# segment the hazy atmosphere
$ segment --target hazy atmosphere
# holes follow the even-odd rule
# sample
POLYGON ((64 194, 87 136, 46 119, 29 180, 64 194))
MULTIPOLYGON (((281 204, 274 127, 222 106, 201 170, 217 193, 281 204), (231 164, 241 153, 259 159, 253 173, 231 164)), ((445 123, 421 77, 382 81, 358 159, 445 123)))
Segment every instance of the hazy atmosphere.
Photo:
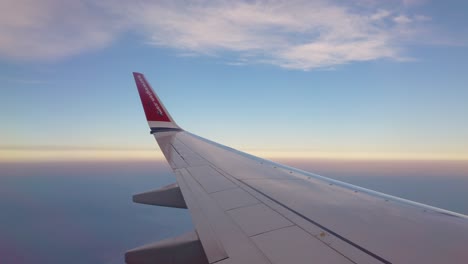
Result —
MULTIPOLYGON (((187 232, 193 228, 189 213, 184 209, 176 209, 136 204, 131 202, 131 195, 160 187, 171 183, 175 180, 166 162, 158 159, 152 161, 138 162, 95 162, 1 164, 0 193, 0 207, 3 212, 0 216, 0 255, 3 263, 123 263, 123 254, 129 249, 187 232)), ((278 161, 340 180, 394 195, 461 213, 468 214, 468 162, 417 162, 304 160, 278 160, 278 161)))
POLYGON ((468 215, 468 74, 468 3, 463 1, 395 0, 321 1, 121 1, 5 0, 0 3, 0 208, 0 263, 123 263, 125 250, 193 230, 189 213, 185 210, 133 204, 131 195, 175 182, 172 173, 148 128, 132 75, 134 71, 143 72, 172 116, 183 129, 217 142, 261 157, 378 191, 468 215))

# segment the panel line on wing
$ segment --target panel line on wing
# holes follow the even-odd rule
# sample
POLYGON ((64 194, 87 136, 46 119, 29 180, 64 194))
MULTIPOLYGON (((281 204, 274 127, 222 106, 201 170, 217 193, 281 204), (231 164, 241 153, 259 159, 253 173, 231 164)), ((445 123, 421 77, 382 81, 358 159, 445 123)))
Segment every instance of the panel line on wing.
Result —
MULTIPOLYGON (((274 228, 269 230, 265 230, 264 232, 261 232, 261 234, 273 232, 279 229, 292 226, 296 226, 322 243, 329 248, 334 252, 339 255, 343 257, 353 263, 357 263, 352 260, 347 256, 342 253, 322 240, 301 227, 294 224, 291 225, 287 225, 283 227, 274 228)), ((245 186, 250 187, 249 185, 226 172, 208 160, 205 159, 212 169, 216 171, 224 177, 228 179, 238 186, 239 188, 244 189, 241 185, 245 186)), ((261 201, 257 204, 266 206, 277 213, 289 219, 289 218, 285 216, 270 206, 261 201)), ((287 207, 274 201, 275 200, 269 199, 283 207, 302 218, 302 216, 291 210, 287 207)), ((183 141, 179 139, 177 140, 197 155, 201 155, 186 145, 183 141)), ((268 197, 264 195, 260 191, 255 190, 261 195, 268 197)), ((321 226, 315 224, 308 221, 309 223, 319 227, 321 226)), ((245 206, 242 206, 238 208, 245 208, 245 206)), ((233 208, 227 211, 235 210, 233 208)), ((257 233, 253 236, 258 235, 257 233)), ((391 263, 389 262, 383 262, 386 263, 391 263)), ((300 178, 296 180, 301 180, 300 178)), ((255 188, 250 188, 253 189, 255 188)), ((221 190, 224 191, 226 190, 221 190)), ((333 232, 328 232, 331 233, 333 232)))
POLYGON ((311 223, 319 227, 345 242, 353 246, 361 251, 386 264, 391 264, 391 262, 376 254, 359 245, 348 239, 342 236, 330 229, 324 226, 295 210, 291 208, 270 196, 245 182, 241 180, 241 182, 269 199, 289 210, 299 216, 311 223))
MULTIPOLYGON (((192 174, 187 169, 183 169, 181 179, 185 182, 187 187, 193 195, 193 201, 187 202, 188 207, 193 213, 191 203, 198 205, 196 212, 207 217, 193 221, 200 225, 206 225, 210 226, 226 253, 226 257, 238 261, 234 263, 250 263, 247 261, 253 261, 253 263, 270 263, 267 259, 250 239, 249 237, 244 234, 238 225, 234 223, 233 219, 228 216, 222 208, 217 205, 216 201, 212 198, 210 194, 205 191, 200 183, 196 181, 192 174), (198 223, 202 219, 204 223, 198 223)), ((201 229, 199 233, 203 233, 201 229)))
MULTIPOLYGON (((282 203, 273 198, 265 193, 250 185, 245 181, 249 179, 239 179, 230 174, 226 172, 222 169, 218 167, 209 160, 205 159, 212 169, 217 171, 223 175, 231 181, 238 182, 248 187, 286 209, 300 217, 306 221, 318 227, 332 235, 338 239, 353 247, 367 255, 383 263, 387 264, 391 264, 391 262, 344 237, 304 215, 282 203)), ((320 238, 315 236, 311 234, 326 245, 339 254, 353 262, 346 256, 320 238)), ((176 140, 192 152, 198 155, 203 156, 185 144, 180 138, 176 140)), ((283 170, 278 170, 286 175, 290 174, 283 170)), ((181 133, 182 138, 192 135, 192 134, 185 135, 181 133)), ((221 149, 225 151, 229 151, 227 149, 223 148, 221 149)), ((242 157, 247 158, 246 156, 241 155, 242 157)), ((280 178, 275 178, 276 180, 280 180, 280 178)), ((307 230, 303 230, 306 232, 310 234, 307 230)), ((217 145, 212 145, 215 147, 217 145)), ((272 210, 277 211, 273 209, 273 207, 272 210)))
POLYGON ((175 170, 175 174, 180 187, 188 208, 190 210, 193 220, 195 226, 201 242, 206 253, 206 255, 210 263, 212 263, 224 259, 229 258, 222 244, 218 239, 215 232, 210 224, 206 221, 206 217, 201 209, 197 206, 195 193, 191 189, 189 183, 186 182, 186 177, 191 177, 189 173, 186 169, 179 169, 175 170))

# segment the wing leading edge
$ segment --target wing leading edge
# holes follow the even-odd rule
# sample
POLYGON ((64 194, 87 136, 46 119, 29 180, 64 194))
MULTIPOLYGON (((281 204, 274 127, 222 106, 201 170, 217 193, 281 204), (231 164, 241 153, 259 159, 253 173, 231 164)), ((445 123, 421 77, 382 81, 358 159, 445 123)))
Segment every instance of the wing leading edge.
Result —
POLYGON ((190 256, 192 263, 465 263, 468 259, 468 216, 376 192, 252 156, 194 135, 181 129, 173 120, 142 74, 133 73, 151 131, 174 172, 177 183, 159 190, 135 196, 134 201, 150 204, 189 208, 196 232, 174 240, 164 241, 127 252, 126 263, 150 263, 170 259, 175 263, 186 263, 187 257, 183 261, 179 253, 190 256))

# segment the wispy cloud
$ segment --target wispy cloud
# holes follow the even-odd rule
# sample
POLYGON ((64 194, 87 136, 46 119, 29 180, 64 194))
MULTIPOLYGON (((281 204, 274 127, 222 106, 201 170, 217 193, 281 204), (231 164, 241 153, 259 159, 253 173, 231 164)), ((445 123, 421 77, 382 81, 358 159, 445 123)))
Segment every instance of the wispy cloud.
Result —
POLYGON ((325 68, 352 62, 382 59, 403 60, 408 58, 405 49, 406 41, 416 42, 419 33, 428 31, 423 29, 431 18, 423 14, 413 13, 407 8, 422 1, 397 1, 390 6, 371 0, 351 1, 308 1, 298 0, 282 1, 278 0, 266 1, 135 1, 111 0, 98 2, 46 0, 40 1, 26 0, 2 2, 0 9, 0 55, 16 58, 34 59, 57 58, 73 55, 85 51, 107 46, 121 34, 130 31, 141 34, 144 40, 151 45, 179 50, 180 54, 202 55, 217 55, 224 52, 235 54, 233 63, 266 63, 288 68, 308 70, 318 68, 325 68))
POLYGON ((21 59, 54 59, 74 55, 89 50, 107 46, 114 38, 119 31, 119 23, 110 15, 106 13, 104 9, 86 1, 34 0, 19 0, 9 1, 0 1, 0 56, 21 59))

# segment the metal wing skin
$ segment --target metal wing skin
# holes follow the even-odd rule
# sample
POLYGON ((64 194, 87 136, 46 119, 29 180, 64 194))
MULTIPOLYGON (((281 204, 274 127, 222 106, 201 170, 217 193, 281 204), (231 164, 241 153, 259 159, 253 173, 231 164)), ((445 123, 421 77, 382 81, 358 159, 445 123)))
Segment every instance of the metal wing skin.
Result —
POLYGON ((174 172, 177 183, 159 190, 134 196, 135 201, 144 203, 185 208, 190 211, 195 229, 193 234, 175 240, 163 241, 127 252, 125 260, 129 263, 253 263, 293 264, 298 263, 468 263, 468 216, 387 195, 259 158, 210 141, 183 130, 173 120, 142 74, 133 73, 151 131, 174 172))

